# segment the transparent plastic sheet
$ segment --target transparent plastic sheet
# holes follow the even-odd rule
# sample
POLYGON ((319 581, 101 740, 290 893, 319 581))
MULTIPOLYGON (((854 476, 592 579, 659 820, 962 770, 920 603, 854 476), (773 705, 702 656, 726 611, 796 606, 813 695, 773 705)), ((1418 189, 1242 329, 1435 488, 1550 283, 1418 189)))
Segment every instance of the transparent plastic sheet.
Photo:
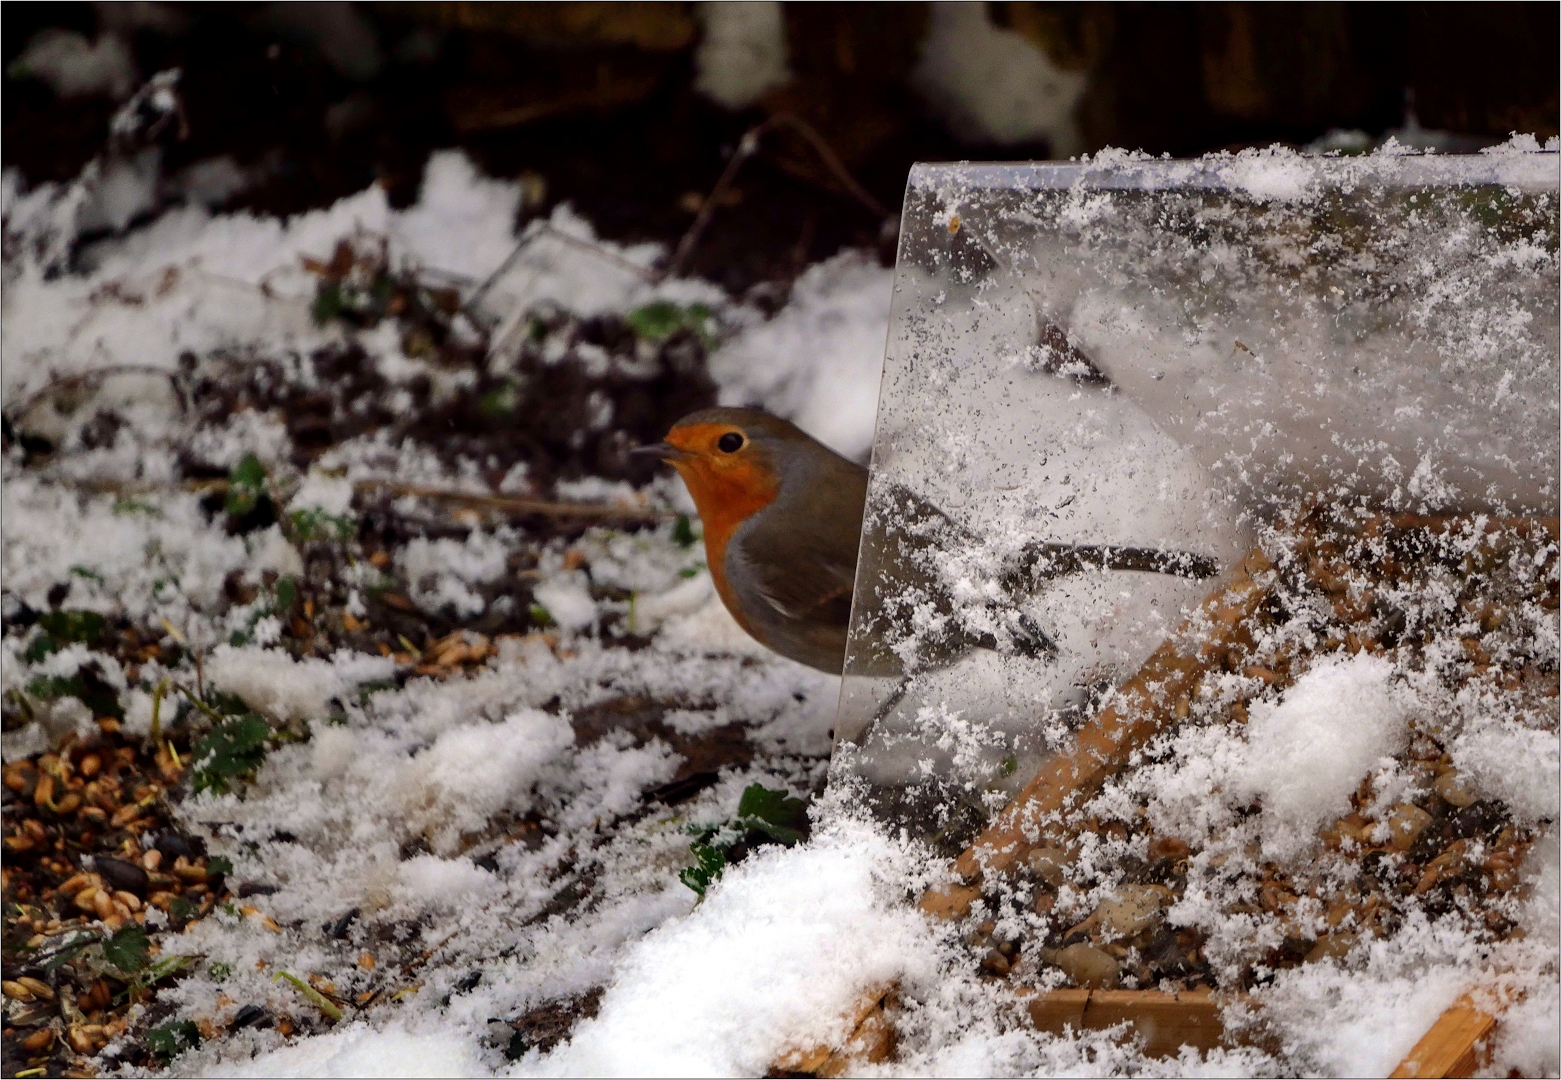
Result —
POLYGON ((1112 687, 1130 675, 1240 560, 1263 528, 1323 502, 1416 513, 1556 514, 1558 496, 1557 154, 1504 151, 1469 157, 1386 155, 1323 159, 1273 151, 1182 162, 1118 155, 1079 164, 918 165, 908 183, 833 765, 834 783, 855 789, 880 817, 955 852, 1026 782, 1112 687))

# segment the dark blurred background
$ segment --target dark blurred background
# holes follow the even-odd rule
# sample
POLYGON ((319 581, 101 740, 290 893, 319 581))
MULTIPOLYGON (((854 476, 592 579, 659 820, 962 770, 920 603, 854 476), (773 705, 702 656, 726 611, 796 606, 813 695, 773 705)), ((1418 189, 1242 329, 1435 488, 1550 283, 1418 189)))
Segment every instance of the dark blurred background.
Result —
POLYGON ((429 151, 459 145, 492 175, 525 178, 528 214, 568 201, 612 239, 673 241, 684 232, 746 129, 777 113, 802 118, 872 198, 860 198, 795 127, 773 130, 722 200, 691 268, 738 292, 853 244, 878 243, 883 219, 870 203, 896 212, 908 167, 917 160, 1047 158, 1117 146, 1180 156, 1273 143, 1362 151, 1391 134, 1406 144, 1468 151, 1523 131, 1544 140, 1557 133, 1558 9, 1557 4, 1058 3, 976 4, 386 3, 7 3, 1 11, 6 71, 2 160, 29 184, 72 179, 96 156, 141 154, 161 176, 153 204, 131 207, 117 229, 181 200, 282 215, 319 207, 378 182, 396 206, 414 202, 429 151), (179 67, 178 118, 131 147, 109 140, 111 118, 150 76, 179 67))

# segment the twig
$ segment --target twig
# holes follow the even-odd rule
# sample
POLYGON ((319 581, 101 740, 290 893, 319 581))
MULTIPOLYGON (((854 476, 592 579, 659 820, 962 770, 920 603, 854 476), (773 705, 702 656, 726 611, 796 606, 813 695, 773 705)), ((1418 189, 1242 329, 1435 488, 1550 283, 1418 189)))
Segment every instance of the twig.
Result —
POLYGON ((846 192, 879 218, 888 219, 891 213, 857 182, 821 135, 810 124, 793 114, 780 113, 762 122, 745 133, 709 196, 705 198, 695 219, 681 239, 670 261, 656 280, 661 280, 678 275, 708 226, 722 197, 734 181, 743 163, 759 151, 761 137, 779 127, 788 127, 801 136, 815 151, 825 166, 845 188, 846 192))
POLYGON ((573 236, 554 227, 548 222, 539 221, 530 226, 503 262, 483 280, 462 307, 469 317, 475 315, 478 306, 496 282, 505 275, 537 239, 547 236, 596 256, 648 282, 658 280, 653 272, 621 256, 599 243, 573 236))
POLYGON ((148 365, 118 364, 94 369, 69 376, 52 378, 46 385, 28 395, 17 405, 8 411, 9 417, 14 423, 26 414, 37 402, 61 390, 90 383, 117 375, 134 374, 156 375, 168 378, 182 413, 188 411, 188 404, 180 384, 180 373, 148 365))
POLYGON ((383 490, 394 494, 456 502, 518 514, 564 519, 570 518, 654 523, 675 518, 676 514, 671 511, 587 503, 525 499, 464 492, 396 482, 371 480, 354 482, 355 491, 383 490))
MULTIPOLYGON (((678 515, 673 511, 605 504, 517 498, 469 492, 384 480, 366 480, 353 482, 354 491, 360 494, 382 491, 392 494, 467 504, 506 513, 554 518, 653 523, 675 519, 678 515)), ((154 493, 167 489, 161 485, 139 485, 87 480, 74 482, 76 486, 89 492, 120 495, 154 493)), ((225 494, 231 487, 227 479, 186 480, 180 488, 198 494, 225 494)))

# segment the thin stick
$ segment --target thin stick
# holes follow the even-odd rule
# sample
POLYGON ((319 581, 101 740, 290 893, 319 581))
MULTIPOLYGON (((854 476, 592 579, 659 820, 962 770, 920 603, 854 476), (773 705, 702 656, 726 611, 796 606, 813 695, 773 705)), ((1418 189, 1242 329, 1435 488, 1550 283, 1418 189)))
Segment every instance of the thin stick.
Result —
POLYGON ((355 481, 354 490, 361 492, 383 490, 394 494, 456 502, 522 515, 532 515, 561 519, 583 519, 653 523, 676 518, 677 514, 671 511, 587 503, 534 500, 464 492, 389 481, 355 481))
POLYGON ((28 395, 8 412, 13 421, 20 419, 39 401, 63 389, 86 384, 118 375, 135 374, 162 376, 169 379, 176 398, 183 412, 189 409, 179 382, 181 373, 149 365, 117 364, 94 369, 68 376, 52 378, 46 385, 28 395))
POLYGON ((680 240, 672 258, 657 280, 678 276, 708 226, 722 198, 734 181, 743 163, 759 151, 762 136, 779 127, 788 127, 800 135, 815 151, 825 166, 845 188, 846 192, 879 218, 888 219, 891 213, 859 184, 825 140, 809 123, 790 113, 782 113, 769 118, 746 132, 708 197, 704 200, 694 221, 680 240))
MULTIPOLYGON (((527 499, 461 491, 387 480, 365 480, 353 482, 354 491, 360 494, 379 492, 467 504, 505 513, 546 517, 557 519, 579 519, 653 524, 677 518, 678 514, 674 511, 594 503, 527 499)), ((131 485, 87 480, 75 482, 75 486, 89 492, 121 495, 154 493, 167 489, 158 485, 131 485)), ((230 481, 223 479, 185 481, 181 486, 183 490, 199 494, 225 494, 230 488, 230 481)))

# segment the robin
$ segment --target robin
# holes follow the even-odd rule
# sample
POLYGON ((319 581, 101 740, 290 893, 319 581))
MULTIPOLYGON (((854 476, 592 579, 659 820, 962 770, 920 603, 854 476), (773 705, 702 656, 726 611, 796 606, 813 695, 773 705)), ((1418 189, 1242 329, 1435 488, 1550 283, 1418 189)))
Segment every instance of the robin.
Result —
MULTIPOLYGON (((745 631, 774 652, 835 675, 844 671, 859 549, 872 555, 873 586, 891 624, 860 636, 864 644, 852 662, 852 673, 876 675, 908 674, 950 663, 974 647, 1040 658, 1054 654, 1055 646, 1034 621, 1011 605, 957 603, 933 562, 937 552, 979 549, 978 538, 904 486, 891 486, 877 502, 885 510, 866 522, 870 542, 863 542, 869 471, 822 445, 787 421, 753 408, 712 408, 689 414, 674 424, 664 441, 635 451, 667 460, 683 478, 701 518, 710 576, 726 608, 745 631)), ((1033 542, 1009 559, 996 576, 1004 591, 1030 590, 1060 575, 1088 570, 1131 570, 1205 579, 1218 571, 1209 557, 1139 548, 1033 542)))

